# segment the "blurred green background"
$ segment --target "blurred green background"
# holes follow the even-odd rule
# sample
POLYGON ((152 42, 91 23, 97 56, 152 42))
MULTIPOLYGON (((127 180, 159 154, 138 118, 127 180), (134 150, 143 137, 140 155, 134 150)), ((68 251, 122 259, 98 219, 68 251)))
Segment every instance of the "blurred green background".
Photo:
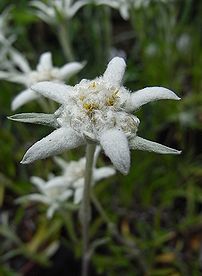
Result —
MULTIPOLYGON (((162 4, 152 4, 148 7, 130 11, 130 20, 123 20, 118 11, 105 6, 88 5, 82 8, 68 23, 67 27, 76 60, 88 62, 83 70, 68 82, 73 85, 82 78, 92 78, 102 74, 111 56, 122 54, 128 59, 124 85, 132 91, 148 86, 164 86, 174 91, 183 99, 179 102, 161 101, 146 105, 136 114, 140 120, 139 134, 143 137, 184 151, 180 156, 165 156, 151 153, 136 151, 132 153, 132 166, 128 176, 117 175, 98 184, 95 188, 95 192, 111 221, 116 225, 119 235, 113 235, 94 207, 90 234, 92 240, 106 239, 96 249, 92 257, 91 275, 150 275, 155 276, 202 275, 202 168, 201 164, 202 152, 202 0, 185 0, 162 4)), ((80 275, 81 243, 81 229, 76 211, 65 214, 56 214, 52 220, 48 220, 45 215, 46 207, 39 204, 21 206, 14 203, 17 197, 33 192, 34 188, 29 181, 30 176, 36 175, 46 179, 49 172, 60 173, 50 158, 27 166, 19 164, 26 149, 37 140, 49 133, 48 127, 22 124, 7 120, 7 116, 13 114, 10 107, 11 101, 23 87, 1 79, 0 86, 0 249, 0 275, 80 275)), ((55 26, 46 24, 35 15, 28 1, 12 1, 0 0, 0 13, 12 3, 11 18, 9 22, 10 30, 17 36, 13 45, 28 59, 32 68, 36 66, 40 54, 46 51, 52 51, 54 64, 61 66, 67 62, 60 45, 55 26)), ((42 112, 37 102, 32 102, 21 108, 19 112, 42 112)), ((78 149, 62 156, 75 159, 83 155, 84 149, 78 149)), ((110 163, 103 155, 100 164, 110 163)))

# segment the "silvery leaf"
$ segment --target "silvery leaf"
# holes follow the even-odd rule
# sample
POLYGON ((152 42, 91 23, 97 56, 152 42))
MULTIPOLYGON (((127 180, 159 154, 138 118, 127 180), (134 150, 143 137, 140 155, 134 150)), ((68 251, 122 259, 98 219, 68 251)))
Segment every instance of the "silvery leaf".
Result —
POLYGON ((19 113, 21 114, 16 114, 8 117, 8 119, 10 119, 16 121, 28 123, 40 124, 50 126, 56 128, 60 127, 59 126, 57 122, 56 117, 54 114, 38 113, 19 113))

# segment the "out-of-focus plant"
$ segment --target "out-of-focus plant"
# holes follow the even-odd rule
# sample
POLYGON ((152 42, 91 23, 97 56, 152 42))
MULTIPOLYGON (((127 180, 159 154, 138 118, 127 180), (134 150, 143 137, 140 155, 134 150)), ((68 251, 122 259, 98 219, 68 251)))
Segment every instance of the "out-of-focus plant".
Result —
MULTIPOLYGON (((27 202, 34 201, 43 203, 49 206, 47 210, 47 217, 51 219, 55 211, 61 208, 65 209, 65 205, 68 212, 68 206, 70 209, 77 209, 77 205, 82 201, 83 195, 84 186, 85 166, 86 161, 84 157, 77 161, 72 161, 68 163, 62 159, 57 157, 55 160, 58 165, 60 165, 63 170, 63 175, 59 176, 55 176, 50 173, 49 179, 47 182, 40 178, 35 176, 31 177, 31 182, 38 188, 39 192, 34 194, 27 195, 22 197, 17 200, 19 202, 27 202), (69 200, 70 197, 73 197, 73 200, 69 200)), ((115 174, 115 169, 108 167, 103 167, 98 169, 93 167, 93 179, 92 184, 94 185, 98 181, 102 179, 107 178, 115 174)), ((95 167, 96 160, 94 160, 94 165, 95 167)), ((97 158, 98 156, 96 153, 95 155, 97 158)))
POLYGON ((51 80, 57 82, 63 82, 67 80, 72 76, 80 71, 84 67, 84 63, 75 62, 71 62, 64 65, 60 68, 58 67, 54 67, 52 63, 52 53, 48 52, 41 54, 36 70, 32 70, 28 62, 24 56, 20 53, 14 49, 10 49, 9 54, 11 59, 6 62, 10 63, 10 69, 5 71, 0 71, 0 77, 2 74, 2 79, 17 83, 23 84, 27 89, 20 92, 20 94, 15 97, 11 104, 12 111, 17 109, 26 103, 39 98, 39 95, 29 88, 30 86, 40 81, 51 80))
POLYGON ((71 37, 70 33, 71 29, 71 20, 80 9, 87 4, 91 2, 90 0, 82 0, 78 1, 70 0, 59 0, 55 1, 53 0, 49 0, 46 4, 41 1, 33 1, 30 3, 33 8, 34 6, 35 13, 37 16, 47 23, 51 25, 55 28, 57 34, 65 56, 68 61, 72 61, 75 59, 71 43, 71 37))

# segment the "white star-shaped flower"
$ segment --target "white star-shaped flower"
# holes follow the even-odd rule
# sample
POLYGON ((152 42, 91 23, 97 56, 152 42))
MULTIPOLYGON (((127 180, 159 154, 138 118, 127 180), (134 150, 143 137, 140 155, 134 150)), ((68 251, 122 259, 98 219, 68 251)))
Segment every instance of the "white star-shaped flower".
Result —
POLYGON ((38 10, 36 10, 36 15, 41 19, 49 24, 56 24, 58 21, 58 13, 62 18, 66 19, 70 19, 76 14, 78 10, 87 4, 91 2, 91 0, 80 0, 76 1, 72 0, 50 0, 46 4, 40 1, 32 1, 30 5, 34 7, 38 10))
MULTIPOLYGON (((57 157, 58 158, 55 158, 56 163, 60 166, 63 171, 63 175, 64 181, 65 183, 69 183, 69 187, 71 186, 73 190, 74 204, 79 204, 81 201, 83 196, 84 184, 84 180, 86 165, 86 158, 82 158, 78 161, 72 161, 68 163, 62 159, 57 157)), ((94 159, 94 163, 92 175, 92 185, 95 185, 99 180, 107 178, 115 174, 115 169, 111 167, 107 167, 96 168, 95 165, 97 160, 98 154, 95 153, 94 159)))
MULTIPOLYGON (((32 194, 23 196, 18 199, 17 202, 27 202, 31 201, 44 203, 44 204, 48 205, 47 214, 47 218, 52 218, 54 212, 61 208, 69 199, 73 197, 73 204, 79 204, 81 201, 83 196, 84 184, 85 169, 86 159, 82 157, 79 161, 75 161, 67 162, 60 158, 55 158, 55 162, 61 167, 62 171, 62 175, 60 176, 51 175, 50 179, 47 181, 35 176, 31 177, 31 181, 37 188, 39 192, 32 194)), ((94 165, 93 172, 93 179, 92 183, 93 185, 100 180, 111 176, 115 174, 115 169, 109 167, 95 168, 95 165, 97 156, 95 155, 94 165)))
POLYGON ((148 87, 132 93, 122 85, 122 81, 126 65, 123 58, 115 57, 109 63, 106 70, 102 76, 91 81, 85 79, 75 86, 70 86, 49 82, 44 82, 38 83, 32 87, 34 91, 61 104, 61 107, 53 114, 19 114, 9 117, 18 121, 52 125, 57 128, 50 134, 33 145, 26 153, 21 163, 28 163, 54 155, 58 154, 66 150, 75 148, 79 146, 84 145, 90 140, 100 145, 115 167, 123 174, 127 174, 130 167, 130 149, 137 149, 156 152, 163 154, 179 154, 180 151, 147 140, 137 136, 138 127, 140 122, 138 118, 131 113, 135 111, 143 105, 149 102, 162 99, 168 99, 179 100, 180 98, 173 92, 167 88, 159 87, 148 87))
POLYGON ((47 182, 40 178, 35 176, 32 176, 30 180, 37 188, 39 192, 40 193, 35 193, 28 195, 23 196, 17 199, 17 202, 27 202, 31 201, 38 202, 48 205, 47 214, 47 218, 52 218, 53 215, 55 211, 56 211, 72 196, 73 192, 71 189, 69 189, 64 181, 63 177, 55 177, 48 181, 47 182))
POLYGON ((62 83, 73 75, 77 73, 84 67, 84 63, 74 62, 68 63, 61 67, 61 68, 53 66, 52 60, 52 56, 50 52, 46 52, 42 54, 39 59, 38 65, 37 65, 35 70, 31 69, 29 64, 25 57, 22 54, 15 50, 11 50, 10 53, 11 56, 12 70, 6 71, 0 71, 0 77, 2 73, 3 78, 9 81, 22 84, 27 88, 19 93, 13 100, 11 106, 13 111, 30 101, 37 99, 40 95, 32 90, 30 86, 38 82, 47 80, 62 83))

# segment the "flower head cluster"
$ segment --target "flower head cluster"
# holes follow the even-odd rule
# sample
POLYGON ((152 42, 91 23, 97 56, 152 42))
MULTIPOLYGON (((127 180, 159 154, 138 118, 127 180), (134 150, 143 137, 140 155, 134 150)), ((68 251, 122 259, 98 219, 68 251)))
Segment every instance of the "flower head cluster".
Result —
POLYGON ((53 66, 52 60, 52 56, 50 52, 46 52, 42 54, 39 59, 38 65, 37 65, 35 70, 32 70, 28 62, 25 57, 13 48, 10 52, 11 59, 10 63, 11 65, 11 70, 1 71, 3 78, 9 81, 23 84, 27 89, 22 91, 19 95, 16 96, 12 102, 12 110, 15 110, 26 103, 39 97, 39 94, 30 89, 30 86, 38 82, 47 80, 52 81, 59 82, 63 82, 78 72, 84 67, 84 63, 74 62, 68 63, 60 68, 53 66))
MULTIPOLYGON (((47 217, 50 218, 53 216, 54 212, 61 208, 65 206, 65 203, 73 197, 73 204, 79 204, 81 201, 83 196, 84 182, 85 169, 86 159, 82 157, 80 160, 76 161, 67 162, 60 158, 55 158, 56 163, 60 166, 63 172, 62 176, 57 176, 51 175, 49 180, 47 181, 35 176, 31 177, 31 181, 37 188, 39 192, 21 197, 18 200, 18 202, 25 202, 34 201, 43 203, 48 205, 47 213, 47 217)), ((94 168, 96 167, 94 165, 93 172, 93 185, 100 180, 111 176, 115 174, 115 170, 110 167, 94 168)), ((94 164, 97 162, 94 160, 94 164)), ((68 202, 72 203, 72 200, 68 202)), ((95 159, 97 156, 95 154, 95 159)))
POLYGON ((51 0, 47 1, 47 4, 44 3, 40 1, 36 0, 31 2, 31 6, 32 6, 37 9, 35 13, 38 17, 44 21, 49 24, 54 24, 58 22, 58 18, 69 19, 73 17, 77 12, 78 10, 87 4, 91 2, 90 0, 76 0, 78 1, 70 0, 51 0))
POLYGON ((131 113, 148 102, 163 99, 168 99, 179 100, 180 98, 173 92, 166 88, 160 87, 148 87, 132 93, 122 85, 122 81, 126 65, 124 59, 116 57, 110 61, 106 70, 102 76, 92 80, 83 80, 74 87, 50 82, 44 82, 38 83, 32 87, 34 91, 61 104, 61 107, 53 114, 46 114, 38 116, 37 114, 18 114, 11 117, 11 119, 32 123, 51 124, 57 128, 51 134, 34 144, 26 153, 21 163, 29 163, 38 159, 42 159, 85 144, 90 141, 100 144, 105 153, 110 159, 115 167, 124 174, 128 173, 130 166, 130 149, 137 149, 157 152, 164 154, 166 153, 177 154, 181 153, 176 150, 142 138, 137 136, 137 132, 140 120, 131 113))

